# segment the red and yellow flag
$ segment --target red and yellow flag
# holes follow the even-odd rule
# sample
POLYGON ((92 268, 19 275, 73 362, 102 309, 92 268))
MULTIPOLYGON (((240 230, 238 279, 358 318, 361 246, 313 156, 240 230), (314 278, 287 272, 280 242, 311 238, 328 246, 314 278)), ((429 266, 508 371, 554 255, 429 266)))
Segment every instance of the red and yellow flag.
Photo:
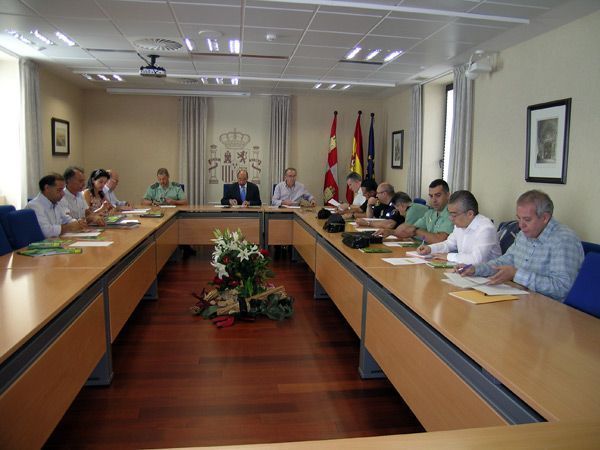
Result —
POLYGON ((338 201, 338 193, 339 191, 337 181, 337 165, 338 161, 337 152, 336 126, 337 120, 337 111, 334 111, 334 116, 331 128, 329 144, 329 149, 327 159, 327 163, 324 182, 324 191, 323 189, 324 202, 327 203, 332 198, 338 201))
MULTIPOLYGON (((358 173, 362 178, 363 174, 363 155, 362 134, 360 122, 362 111, 358 111, 358 113, 353 140, 352 154, 351 158, 350 171, 358 173)), ((346 198, 349 204, 353 203, 354 194, 348 186, 346 192, 346 198)))

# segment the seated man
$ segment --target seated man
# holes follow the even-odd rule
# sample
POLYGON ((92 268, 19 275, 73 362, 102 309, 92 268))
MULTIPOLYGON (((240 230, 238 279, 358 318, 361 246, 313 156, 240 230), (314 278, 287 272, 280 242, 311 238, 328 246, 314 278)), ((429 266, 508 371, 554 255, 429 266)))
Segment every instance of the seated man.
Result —
POLYGON ((447 206, 449 195, 449 186, 443 179, 436 179, 429 184, 429 196, 431 209, 426 212, 422 217, 413 224, 404 223, 395 230, 394 235, 400 238, 413 238, 423 240, 423 243, 435 243, 445 241, 454 228, 448 214, 447 206))
POLYGON ((107 171, 110 176, 103 188, 103 191, 107 200, 116 208, 126 208, 132 206, 126 201, 122 201, 117 198, 114 192, 119 184, 119 175, 117 171, 110 169, 107 171))
POLYGON ((467 264, 478 264, 486 262, 501 255, 501 251, 495 227, 491 220, 478 212, 478 202, 471 192, 464 190, 453 192, 450 197, 447 209, 448 209, 450 219, 454 225, 454 230, 445 241, 429 245, 421 245, 417 250, 419 254, 426 255, 432 253, 436 259, 467 264))
POLYGON ((224 186, 224 196, 221 200, 222 205, 233 205, 250 206, 260 206, 262 203, 260 197, 259 189, 257 185, 248 181, 248 171, 241 169, 237 174, 237 183, 228 184, 224 186))
POLYGON ((40 179, 39 184, 40 193, 29 202, 25 207, 34 211, 41 229, 46 238, 55 237, 67 232, 73 232, 80 231, 86 228, 86 223, 84 218, 78 220, 66 215, 62 207, 58 205, 64 194, 65 181, 63 176, 58 174, 52 174, 44 176, 40 179))
POLYGON ((276 185, 272 199, 272 206, 295 206, 300 205, 301 202, 308 202, 312 207, 316 204, 314 198, 306 189, 302 183, 296 182, 297 173, 296 169, 289 167, 284 172, 284 180, 276 185))
POLYGON ((357 218, 366 217, 366 212, 368 204, 368 199, 376 197, 377 187, 377 183, 372 179, 366 179, 361 182, 361 193, 365 199, 357 210, 353 211, 350 218, 357 218))
POLYGON ((142 204, 147 205, 187 205, 188 203, 184 192, 180 184, 175 182, 169 182, 169 171, 165 168, 160 168, 157 172, 157 178, 158 182, 149 186, 142 201, 142 204))
POLYGON ((339 207, 339 212, 343 214, 349 212, 354 212, 360 210, 361 205, 367 200, 362 192, 361 184, 362 186, 362 178, 359 174, 355 172, 351 172, 346 178, 346 183, 348 187, 353 193, 353 199, 352 204, 342 203, 339 207))
POLYGON ((515 241, 505 254, 486 263, 473 266, 457 266, 457 270, 464 276, 471 275, 490 277, 490 284, 497 284, 512 280, 530 289, 559 301, 564 301, 575 280, 584 257, 581 242, 572 230, 553 219, 553 203, 548 195, 538 190, 530 190, 521 195, 517 201, 516 214, 521 230, 517 235, 515 241))
POLYGON ((394 187, 389 183, 383 182, 378 185, 376 193, 376 197, 369 198, 367 202, 366 217, 357 219, 357 225, 362 226, 374 226, 385 229, 394 229, 400 224, 404 222, 404 218, 397 212, 391 201, 394 195, 394 187), (386 219, 383 221, 371 219, 386 219))
POLYGON ((78 220, 81 219, 85 220, 87 224, 92 224, 101 226, 105 226, 105 219, 100 215, 92 214, 89 206, 82 193, 86 183, 83 169, 73 166, 66 169, 63 175, 65 183, 64 195, 59 204, 63 209, 66 215, 78 220))
MULTIPOLYGON (((409 195, 403 192, 396 192, 390 201, 394 206, 396 210, 404 219, 404 223, 413 225, 430 209, 426 206, 418 203, 413 203, 409 195)), ((374 233, 376 235, 386 237, 394 234, 394 229, 381 229, 374 233)))

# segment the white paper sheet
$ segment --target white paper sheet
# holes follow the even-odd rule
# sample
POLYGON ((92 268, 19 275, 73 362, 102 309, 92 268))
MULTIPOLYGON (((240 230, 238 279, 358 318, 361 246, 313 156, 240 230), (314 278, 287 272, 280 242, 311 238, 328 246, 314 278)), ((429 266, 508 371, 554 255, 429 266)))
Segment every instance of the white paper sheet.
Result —
POLYGON ((378 228, 359 227, 358 227, 356 227, 355 230, 361 232, 367 232, 365 231, 373 232, 379 230, 378 228))
POLYGON ((63 237, 83 238, 98 237, 101 233, 101 231, 95 231, 91 232, 84 232, 78 233, 72 232, 61 235, 63 237))
POLYGON ((139 209, 125 210, 121 211, 122 214, 143 214, 147 213, 150 209, 151 208, 141 208, 143 209, 139 209))
POLYGON ((298 205, 281 205, 281 207, 291 209, 299 209, 302 208, 298 205))
MULTIPOLYGON (((415 245, 414 244, 410 242, 400 241, 394 241, 392 242, 383 242, 383 245, 391 247, 412 247, 415 245)), ((410 252, 405 253, 408 255, 410 252)))
POLYGON ((327 202, 337 208, 338 207, 342 204, 336 200, 332 198, 333 199, 331 199, 327 202))
POLYGON ((408 265, 423 264, 427 262, 423 259, 419 258, 382 258, 382 260, 386 262, 395 266, 408 265))
POLYGON ((454 272, 446 272, 444 274, 447 278, 449 283, 462 288, 469 288, 484 284, 486 284, 490 279, 483 277, 463 277, 459 274, 454 272))
POLYGON ((528 294, 528 292, 505 284, 501 284, 497 285, 478 285, 473 288, 488 295, 523 295, 528 294))
POLYGON ((106 247, 111 245, 114 243, 111 241, 77 241, 69 245, 69 247, 106 247))
POLYGON ((434 257, 430 254, 426 255, 422 255, 420 254, 416 251, 407 251, 406 254, 408 256, 426 259, 431 259, 434 257))

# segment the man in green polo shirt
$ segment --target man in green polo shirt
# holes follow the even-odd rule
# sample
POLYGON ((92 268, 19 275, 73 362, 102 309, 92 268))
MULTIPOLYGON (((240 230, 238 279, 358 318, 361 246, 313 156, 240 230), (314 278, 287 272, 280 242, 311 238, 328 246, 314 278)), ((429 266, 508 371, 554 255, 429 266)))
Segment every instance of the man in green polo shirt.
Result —
POLYGON ((179 183, 169 182, 169 173, 166 168, 160 168, 157 172, 157 182, 149 186, 142 201, 142 204, 147 205, 151 205, 155 204, 160 205, 164 204, 173 205, 186 205, 188 204, 185 193, 179 183))
POLYGON ((424 215, 413 224, 405 223, 401 225, 395 230, 394 235, 400 238, 406 238, 410 237, 421 240, 429 244, 445 241, 450 233, 452 233, 454 226, 450 220, 447 208, 447 204, 450 196, 449 187, 447 183, 441 179, 436 179, 429 184, 429 202, 431 209, 427 211, 424 215))

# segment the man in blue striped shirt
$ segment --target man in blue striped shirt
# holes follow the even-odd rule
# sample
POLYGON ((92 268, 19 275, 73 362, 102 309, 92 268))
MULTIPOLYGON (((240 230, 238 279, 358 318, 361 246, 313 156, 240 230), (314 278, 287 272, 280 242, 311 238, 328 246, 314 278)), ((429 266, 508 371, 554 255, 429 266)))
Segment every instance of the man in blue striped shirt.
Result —
POLYGON ((515 241, 505 254, 491 261, 463 270, 462 275, 490 276, 490 284, 497 284, 512 280, 530 289, 559 301, 563 301, 572 287, 584 257, 581 241, 572 230, 553 219, 553 203, 548 195, 538 190, 531 190, 521 195, 517 201, 517 219, 521 230, 517 235, 515 241))

